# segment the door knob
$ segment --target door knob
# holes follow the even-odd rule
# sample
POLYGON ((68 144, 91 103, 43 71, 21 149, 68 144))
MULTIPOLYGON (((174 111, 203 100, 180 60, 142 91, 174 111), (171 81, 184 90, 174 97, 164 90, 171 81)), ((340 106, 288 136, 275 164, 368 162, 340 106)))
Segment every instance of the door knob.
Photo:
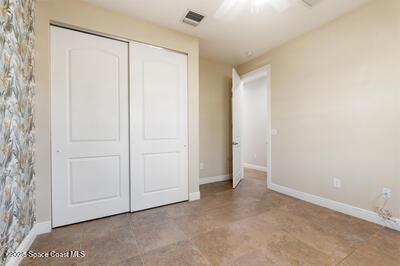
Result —
POLYGON ((236 142, 233 142, 232 145, 238 145, 240 143, 236 142))

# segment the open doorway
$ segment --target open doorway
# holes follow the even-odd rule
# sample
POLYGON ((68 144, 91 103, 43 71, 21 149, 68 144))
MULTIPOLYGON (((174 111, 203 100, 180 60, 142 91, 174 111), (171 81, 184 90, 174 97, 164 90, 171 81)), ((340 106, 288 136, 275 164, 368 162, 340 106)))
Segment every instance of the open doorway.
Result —
POLYGON ((244 177, 252 180, 266 183, 267 161, 267 124, 268 120, 267 109, 267 76, 262 76, 255 79, 243 80, 242 105, 242 164, 244 168, 244 177))
POLYGON ((271 173, 271 144, 270 89, 270 70, 269 66, 265 66, 242 76, 235 76, 236 71, 234 71, 232 115, 233 129, 233 150, 236 151, 233 155, 233 166, 236 173, 241 173, 237 176, 233 175, 233 187, 235 188, 244 177, 250 182, 255 182, 259 184, 268 184, 267 173, 271 173))

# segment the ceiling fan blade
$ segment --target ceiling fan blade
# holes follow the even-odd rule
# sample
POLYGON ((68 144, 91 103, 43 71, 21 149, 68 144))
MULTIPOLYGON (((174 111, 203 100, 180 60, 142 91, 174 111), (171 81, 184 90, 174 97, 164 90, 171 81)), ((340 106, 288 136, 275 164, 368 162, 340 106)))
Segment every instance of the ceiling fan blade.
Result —
POLYGON ((249 1, 247 0, 224 0, 214 15, 214 18, 220 18, 229 16, 230 17, 236 16, 241 10, 244 5, 249 1))
POLYGON ((269 0, 268 3, 272 8, 279 12, 282 12, 288 9, 290 5, 290 4, 289 0, 269 0))
POLYGON ((252 13, 258 13, 263 10, 264 6, 269 6, 276 11, 280 13, 286 10, 297 1, 303 1, 301 0, 224 0, 214 15, 214 18, 219 19, 219 18, 230 19, 234 18, 242 12, 246 11, 246 7, 250 9, 252 13))
POLYGON ((291 1, 289 0, 253 0, 252 3, 252 7, 255 11, 256 10, 262 9, 263 6, 268 5, 276 11, 280 13, 286 10, 290 7, 291 3, 291 1))

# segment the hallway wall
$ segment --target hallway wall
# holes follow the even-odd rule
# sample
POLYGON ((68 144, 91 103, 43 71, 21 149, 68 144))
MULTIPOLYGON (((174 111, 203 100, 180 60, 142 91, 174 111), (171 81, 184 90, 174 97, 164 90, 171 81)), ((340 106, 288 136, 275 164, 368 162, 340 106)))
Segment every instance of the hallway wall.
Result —
POLYGON ((266 76, 262 78, 258 79, 244 84, 243 92, 242 94, 243 100, 242 113, 243 111, 242 122, 242 143, 243 163, 266 168, 267 166, 267 127, 268 123, 267 110, 267 81, 266 76))

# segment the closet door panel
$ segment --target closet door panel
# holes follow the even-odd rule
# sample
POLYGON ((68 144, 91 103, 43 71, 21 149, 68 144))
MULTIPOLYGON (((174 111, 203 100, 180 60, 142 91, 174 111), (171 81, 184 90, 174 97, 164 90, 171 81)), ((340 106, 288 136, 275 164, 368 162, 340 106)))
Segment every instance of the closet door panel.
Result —
POLYGON ((51 26, 51 124, 52 146, 52 214, 54 227, 80 222, 129 211, 130 198, 129 183, 129 132, 128 43, 62 28, 51 26))
POLYGON ((131 169, 132 211, 136 211, 182 201, 188 200, 188 168, 187 103, 187 59, 186 55, 155 47, 138 43, 130 43, 131 81, 131 169))

